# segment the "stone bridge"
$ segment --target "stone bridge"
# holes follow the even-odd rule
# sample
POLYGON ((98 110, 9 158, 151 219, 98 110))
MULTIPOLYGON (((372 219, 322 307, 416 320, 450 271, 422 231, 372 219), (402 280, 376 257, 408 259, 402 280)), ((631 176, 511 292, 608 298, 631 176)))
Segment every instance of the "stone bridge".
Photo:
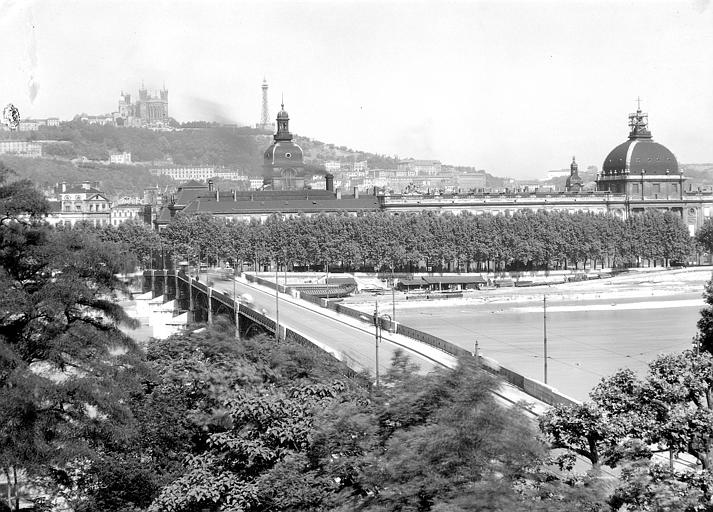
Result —
POLYGON ((167 270, 150 270, 143 273, 143 293, 151 292, 153 297, 166 304, 174 300, 172 314, 174 318, 182 314, 187 313, 187 323, 205 323, 212 324, 217 317, 223 317, 238 328, 236 335, 249 337, 258 333, 275 333, 275 322, 238 298, 234 298, 228 293, 218 291, 181 271, 167 270))

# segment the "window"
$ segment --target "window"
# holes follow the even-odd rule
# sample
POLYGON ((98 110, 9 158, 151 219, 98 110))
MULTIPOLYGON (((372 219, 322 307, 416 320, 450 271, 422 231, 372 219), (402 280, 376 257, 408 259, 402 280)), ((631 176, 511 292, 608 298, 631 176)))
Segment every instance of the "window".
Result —
POLYGON ((635 183, 633 184, 632 185, 632 192, 634 193, 638 193, 640 191, 639 188, 639 184, 635 183))

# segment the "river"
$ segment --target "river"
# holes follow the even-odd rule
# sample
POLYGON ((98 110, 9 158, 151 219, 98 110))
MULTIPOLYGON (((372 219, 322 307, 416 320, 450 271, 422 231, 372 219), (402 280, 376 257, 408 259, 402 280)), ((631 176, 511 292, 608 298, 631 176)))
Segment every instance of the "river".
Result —
MULTIPOLYGON (((586 399, 589 391, 604 377, 625 366, 643 374, 648 364, 657 354, 683 350, 690 347, 703 303, 700 292, 688 292, 662 297, 568 300, 549 302, 547 309, 546 322, 548 361, 548 384, 576 399, 586 399)), ((477 338, 479 352, 504 366, 538 380, 544 380, 544 340, 545 322, 542 299, 537 301, 505 303, 459 304, 452 307, 431 307, 427 305, 397 310, 398 322, 436 335, 472 351, 477 338)))

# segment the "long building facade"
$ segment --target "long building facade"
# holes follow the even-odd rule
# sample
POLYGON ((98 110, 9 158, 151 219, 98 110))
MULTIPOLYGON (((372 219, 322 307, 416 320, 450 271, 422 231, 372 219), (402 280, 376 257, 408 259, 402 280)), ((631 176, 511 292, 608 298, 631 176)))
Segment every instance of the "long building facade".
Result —
POLYGON ((302 151, 293 141, 288 125, 289 118, 283 107, 277 117, 277 131, 274 142, 265 152, 263 162, 263 190, 247 193, 214 190, 209 186, 190 183, 180 189, 179 200, 173 201, 157 220, 157 227, 163 227, 179 210, 195 214, 206 213, 230 221, 263 220, 272 213, 287 214, 350 213, 384 211, 396 214, 434 211, 439 213, 509 215, 521 210, 584 212, 614 215, 625 220, 634 214, 652 209, 670 211, 679 214, 692 235, 713 213, 713 194, 685 191, 686 180, 673 153, 664 146, 653 141, 648 125, 648 116, 639 109, 629 116, 629 139, 614 148, 605 159, 601 172, 596 176, 596 191, 583 192, 576 161, 573 157, 565 191, 548 193, 496 193, 380 195, 354 193, 349 196, 334 189, 334 177, 328 173, 325 177, 325 191, 305 189, 302 151))

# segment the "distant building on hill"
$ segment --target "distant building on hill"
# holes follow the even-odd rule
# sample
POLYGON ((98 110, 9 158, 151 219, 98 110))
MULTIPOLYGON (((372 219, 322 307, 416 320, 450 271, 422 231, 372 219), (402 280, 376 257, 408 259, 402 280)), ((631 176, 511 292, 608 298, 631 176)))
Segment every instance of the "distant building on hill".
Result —
POLYGON ((121 152, 123 153, 111 154, 110 157, 110 163, 115 164, 132 164, 131 153, 129 152, 121 152))
MULTIPOLYGON (((60 123, 59 118, 53 117, 52 118, 36 119, 25 119, 21 120, 18 127, 18 131, 36 131, 45 126, 54 127, 59 126, 60 123)), ((6 131, 10 129, 4 123, 0 125, 0 131, 6 131)))
POLYGON ((400 175, 413 176, 433 176, 441 174, 442 166, 441 162, 437 160, 420 160, 408 159, 399 161, 397 169, 400 173, 400 175))
POLYGON ((130 94, 122 92, 118 103, 117 124, 130 127, 155 127, 159 128, 168 126, 169 117, 168 112, 168 90, 164 87, 155 93, 151 93, 146 89, 142 83, 139 93, 139 99, 132 103, 130 94))
POLYGON ((16 140, 4 140, 0 142, 0 154, 11 154, 19 156, 32 157, 38 157, 42 156, 42 145, 40 142, 36 142, 16 140))
POLYGON ((148 170, 152 175, 159 176, 167 176, 179 181, 193 180, 204 181, 213 178, 218 178, 233 181, 237 181, 246 182, 248 178, 238 170, 228 168, 212 166, 174 166, 170 167, 152 168, 148 170))
POLYGON ((465 193, 472 190, 475 191, 483 191, 486 187, 486 173, 477 171, 475 172, 463 173, 456 176, 457 187, 463 192, 465 193))

